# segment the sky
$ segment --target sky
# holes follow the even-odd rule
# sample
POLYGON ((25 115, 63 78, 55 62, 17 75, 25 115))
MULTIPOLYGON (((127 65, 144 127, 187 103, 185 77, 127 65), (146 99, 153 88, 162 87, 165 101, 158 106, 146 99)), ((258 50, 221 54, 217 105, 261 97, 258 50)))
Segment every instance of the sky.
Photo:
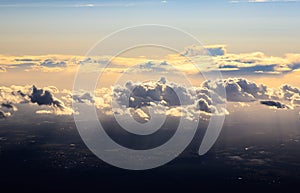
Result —
MULTIPOLYGON (((288 110, 300 107, 300 43, 300 11, 300 2, 288 0, 192 1, 40 1, 0 1, 0 97, 2 117, 8 117, 17 109, 9 105, 20 105, 24 103, 33 103, 44 108, 36 110, 37 114, 71 115, 76 113, 71 106, 72 100, 95 105, 105 111, 113 96, 119 96, 121 101, 130 97, 128 88, 140 85, 143 93, 154 88, 154 96, 131 96, 140 107, 146 104, 167 105, 175 99, 170 96, 162 100, 168 93, 162 94, 170 87, 174 86, 183 97, 189 101, 187 109, 193 108, 192 112, 201 110, 206 113, 227 114, 225 109, 215 107, 212 101, 214 94, 225 100, 226 96, 217 89, 224 88, 229 102, 246 103, 264 100, 263 105, 288 110), (149 44, 145 46, 130 47, 131 42, 140 42, 149 44), (194 93, 190 89, 199 89, 205 93, 195 98, 200 93, 194 93), (84 87, 72 93, 72 89, 76 90, 77 82, 84 87), (90 89, 95 82, 96 93, 91 94, 90 89), (166 43, 166 47, 154 46, 158 43, 166 43), (130 28, 129 27, 150 24, 143 27, 130 28), (148 101, 150 97, 155 101, 148 101), (186 38, 183 34, 189 34, 186 38), (97 92, 102 96, 96 96, 97 92), (114 53, 117 48, 118 54, 114 53), (160 103, 156 104, 158 98, 160 103)), ((139 115, 146 116, 146 112, 138 111, 139 115)))
POLYGON ((199 39, 204 45, 217 44, 225 44, 230 52, 235 53, 255 52, 260 51, 272 56, 283 56, 287 53, 299 53, 300 33, 300 26, 299 14, 300 2, 296 1, 274 0, 256 1, 228 1, 224 0, 212 1, 205 0, 201 1, 133 1, 107 1, 103 0, 97 1, 17 1, 0 1, 0 21, 1 25, 0 38, 0 53, 7 55, 34 55, 59 54, 84 55, 93 44, 107 35, 121 28, 142 24, 160 24, 173 26, 189 32, 199 39))
MULTIPOLYGON (((58 124, 73 118, 76 123, 87 123, 87 127, 80 128, 89 135, 96 129, 94 123, 108 122, 112 133, 120 127, 135 134, 156 134, 154 130, 162 128, 166 119, 178 121, 182 139, 186 138, 185 132, 196 131, 199 123, 211 121, 206 132, 208 137, 203 139, 206 148, 199 153, 205 154, 213 145, 221 131, 225 119, 229 125, 236 124, 240 130, 252 126, 251 120, 255 120, 255 132, 262 125, 271 130, 278 129, 284 131, 289 124, 297 132, 300 115, 300 0, 249 0, 189 1, 178 0, 148 1, 105 1, 48 1, 44 0, 24 1, 0 1, 0 128, 8 128, 16 120, 19 125, 29 121, 38 128, 43 126, 39 122, 55 120, 58 124), (278 121, 278 128, 272 127, 278 121)), ((184 149, 180 142, 179 147, 184 149)))

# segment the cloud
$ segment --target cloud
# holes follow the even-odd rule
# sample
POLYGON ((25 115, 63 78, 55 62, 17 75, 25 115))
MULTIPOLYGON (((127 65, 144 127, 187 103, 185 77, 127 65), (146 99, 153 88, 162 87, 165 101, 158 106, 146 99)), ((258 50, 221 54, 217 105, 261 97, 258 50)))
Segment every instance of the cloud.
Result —
MULTIPOLYGON (((71 115, 73 111, 70 106, 72 101, 88 104, 94 104, 99 111, 107 115, 112 116, 114 112, 123 115, 128 114, 141 123, 145 123, 152 118, 148 111, 153 111, 157 115, 183 116, 192 122, 199 113, 208 115, 215 114, 228 114, 226 109, 218 107, 218 104, 222 104, 226 101, 217 94, 217 87, 224 86, 228 93, 228 101, 234 102, 238 102, 242 101, 248 104, 253 101, 261 101, 261 104, 275 108, 288 109, 292 109, 292 106, 299 104, 299 99, 294 95, 298 95, 299 89, 288 85, 284 85, 278 89, 268 88, 263 85, 252 82, 242 78, 232 78, 203 83, 202 86, 190 88, 173 82, 169 82, 164 78, 159 79, 161 80, 142 83, 129 81, 123 85, 118 85, 112 88, 103 88, 95 90, 95 93, 90 93, 84 92, 73 94, 69 91, 60 92, 54 87, 45 87, 41 89, 28 86, 15 86, 7 90, 12 96, 19 98, 13 100, 25 103, 32 103, 51 108, 47 109, 40 109, 36 110, 36 114, 61 115, 71 115), (114 100, 119 103, 120 108, 112 110, 111 104, 114 100), (68 102, 64 104, 62 101, 54 97, 53 93, 61 94, 61 99, 68 102), (185 100, 181 105, 178 101, 178 95, 185 100), (219 99, 213 105, 212 97, 219 99), (291 106, 286 104, 284 101, 290 102, 291 106), (271 100, 276 97, 279 100, 271 100)), ((11 115, 11 112, 6 112, 2 110, 2 119, 11 115)), ((11 110, 10 103, 3 103, 2 107, 11 110)))
POLYGON ((30 91, 30 86, 17 86, 13 85, 9 87, 1 86, 0 89, 0 103, 5 104, 11 104, 28 103, 30 100, 28 96, 28 95, 30 91))
POLYGON ((0 74, 2 72, 6 72, 6 68, 0 66, 0 74))
POLYGON ((69 71, 73 69, 71 68, 76 66, 76 59, 74 58, 63 58, 65 57, 59 58, 59 55, 57 59, 56 57, 51 58, 47 58, 42 60, 38 63, 30 68, 26 69, 26 71, 32 71, 51 72, 49 73, 54 72, 69 71))
POLYGON ((268 106, 277 108, 282 109, 290 109, 290 107, 282 103, 281 102, 268 100, 269 101, 260 101, 261 104, 266 105, 268 106))
POLYGON ((145 108, 141 107, 143 108, 132 109, 134 108, 130 109, 130 112, 133 118, 137 121, 141 123, 145 123, 151 119, 151 115, 149 114, 149 110, 146 108, 145 108))
POLYGON ((10 112, 5 112, 1 110, 0 111, 0 119, 3 119, 8 117, 12 115, 11 114, 10 112))
POLYGON ((293 106, 298 106, 299 108, 300 104, 300 97, 292 99, 291 103, 292 103, 293 106))
POLYGON ((40 61, 40 59, 26 58, 16 58, 15 61, 20 62, 29 62, 40 61))
POLYGON ((210 114, 227 113, 224 109, 214 106, 225 102, 220 98, 216 97, 213 97, 219 99, 213 102, 216 104, 212 104, 212 95, 217 95, 214 91, 205 89, 206 88, 188 87, 172 82, 168 82, 163 76, 161 79, 155 82, 135 83, 129 81, 123 86, 117 85, 119 86, 114 87, 113 93, 114 97, 113 97, 120 106, 124 106, 128 108, 135 108, 135 109, 149 106, 154 107, 166 107, 169 111, 181 113, 185 114, 189 112, 193 114, 198 111, 210 114))
POLYGON ((137 5, 135 3, 123 2, 117 3, 119 2, 113 3, 99 3, 91 4, 93 3, 81 4, 77 4, 73 2, 68 2, 66 1, 54 3, 49 4, 49 3, 41 1, 42 2, 36 2, 32 1, 34 2, 24 3, 24 4, 16 2, 2 3, 0 6, 1 7, 7 8, 11 7, 22 8, 40 8, 44 7, 61 8, 81 8, 104 7, 126 7, 133 6, 137 5))
POLYGON ((232 0, 228 2, 232 3, 292 3, 299 2, 299 0, 232 0))
POLYGON ((175 84, 166 84, 167 82, 165 78, 161 78, 160 80, 156 82, 134 83, 129 81, 123 86, 118 85, 113 89, 114 97, 120 105, 124 105, 128 107, 138 108, 144 106, 149 106, 152 104, 159 104, 167 106, 177 106, 181 105, 178 97, 176 93, 180 93, 183 98, 185 99, 182 105, 191 104, 194 102, 193 97, 189 91, 182 86, 175 84))
POLYGON ((65 67, 67 66, 65 61, 60 61, 56 62, 52 59, 47 59, 40 63, 40 66, 51 67, 65 67))
POLYGON ((293 100, 295 98, 299 98, 300 96, 300 92, 299 88, 291 86, 292 85, 284 84, 286 85, 282 85, 280 88, 280 89, 282 93, 282 97, 287 100, 293 100))
MULTIPOLYGON (((210 53, 215 64, 210 65, 205 68, 205 71, 220 71, 223 75, 227 77, 234 76, 244 76, 259 75, 263 74, 266 75, 273 76, 290 73, 300 68, 300 54, 287 54, 283 57, 269 56, 261 52, 246 53, 236 54, 228 53, 225 45, 209 45, 204 47, 200 46, 193 45, 185 48, 183 52, 181 52, 181 56, 193 58, 192 59, 197 62, 201 57, 199 56, 204 56, 210 53)), ((167 61, 170 63, 179 63, 175 60, 173 61, 167 61)), ((205 67, 202 65, 203 71, 205 67)), ((180 61, 183 63, 185 61, 180 61)), ((201 63, 201 61, 198 62, 201 63)))
POLYGON ((296 87, 294 87, 290 85, 284 84, 286 85, 282 85, 278 91, 276 92, 277 96, 276 99, 283 99, 291 102, 291 104, 293 107, 300 106, 300 89, 296 87))
MULTIPOLYGON (((52 111, 54 114, 61 115, 69 115, 73 113, 73 110, 70 108, 65 106, 63 102, 60 100, 54 97, 54 96, 49 90, 39 89, 34 86, 32 88, 32 92, 29 96, 29 99, 30 97, 32 103, 36 103, 39 105, 47 105, 51 107, 52 107, 52 111)), ((37 112, 41 114, 41 111, 37 112)), ((48 112, 44 111, 42 112, 46 112, 48 115, 48 112)), ((52 88, 53 90, 53 87, 49 87, 52 88)))
POLYGON ((67 115, 72 114, 73 110, 69 107, 65 106, 65 104, 60 100, 55 97, 54 97, 53 93, 58 92, 59 92, 57 88, 52 86, 46 87, 43 89, 38 89, 37 87, 33 86, 25 85, 27 86, 17 86, 13 85, 9 87, 3 87, 5 86, 0 87, 0 100, 1 108, 5 108, 9 110, 16 111, 19 109, 15 106, 18 104, 27 104, 31 103, 50 107, 53 114, 62 115, 67 115))
POLYGON ((219 70, 221 71, 223 75, 228 75, 235 76, 264 74, 267 75, 278 75, 282 74, 289 73, 300 68, 300 54, 288 54, 284 57, 280 57, 268 56, 261 52, 253 52, 255 53, 237 54, 226 54, 222 56, 218 56, 214 58, 219 70))
POLYGON ((172 65, 171 67, 166 61, 149 61, 144 63, 143 63, 139 65, 137 69, 134 70, 134 72, 144 72, 142 73, 147 72, 168 72, 174 69, 171 69, 172 65))
POLYGON ((54 113, 50 110, 38 110, 37 109, 36 114, 51 114, 54 113))
POLYGON ((291 2, 298 2, 298 0, 249 0, 246 2, 253 3, 265 3, 280 2, 288 3, 291 2))
POLYGON ((209 105, 209 102, 203 98, 200 98, 198 101, 198 108, 201 112, 202 111, 209 113, 213 113, 215 111, 213 106, 209 105))
POLYGON ((137 120, 144 122, 151 118, 149 111, 150 109, 154 110, 156 114, 160 114, 178 116, 185 116, 192 121, 197 112, 204 113, 209 115, 214 114, 227 114, 228 112, 220 105, 224 104, 226 100, 230 102, 238 102, 241 107, 248 106, 254 101, 262 101, 261 104, 286 109, 292 109, 293 106, 299 105, 300 101, 299 93, 299 89, 288 85, 284 85, 278 88, 270 88, 263 84, 258 84, 243 78, 229 78, 220 80, 208 81, 204 81, 200 87, 189 87, 176 83, 168 81, 163 77, 157 81, 151 81, 142 83, 138 82, 129 81, 122 85, 116 85, 110 88, 106 88, 96 89, 94 93, 82 91, 76 93, 64 92, 68 94, 61 98, 69 105, 72 101, 91 105, 94 104, 98 110, 108 115, 115 113, 120 114, 129 114, 137 120), (227 97, 223 98, 218 92, 223 87, 227 93, 227 97), (286 106, 284 103, 290 103, 286 106), (277 103, 275 103, 281 101, 283 102, 277 103))
MULTIPOLYGON (((227 101, 232 102, 238 102, 243 106, 249 106, 248 102, 260 101, 261 104, 276 108, 285 109, 294 109, 294 107, 300 106, 300 89, 287 84, 283 85, 278 88, 270 88, 263 84, 258 84, 254 82, 248 80, 244 78, 229 78, 225 79, 212 81, 207 81, 203 82, 202 87, 206 87, 209 90, 211 90, 218 94, 219 87, 224 87, 226 91, 226 95, 227 101)), ((207 110, 207 105, 202 101, 202 108, 207 110)))
POLYGON ((204 47, 207 49, 211 56, 222 56, 226 54, 226 46, 224 45, 209 45, 204 47))
POLYGON ((82 4, 78 5, 78 7, 94 7, 96 5, 92 4, 82 4))
POLYGON ((180 54, 187 57, 193 57, 197 56, 206 55, 208 54, 212 56, 222 56, 226 54, 226 50, 225 45, 210 45, 202 47, 202 46, 195 45, 191 45, 191 46, 186 47, 182 53, 180 54))
POLYGON ((221 87, 225 88, 228 102, 229 101, 240 102, 249 102, 254 101, 258 99, 266 99, 270 97, 268 91, 267 86, 262 84, 259 84, 259 85, 244 78, 227 78, 229 79, 225 79, 213 81, 205 81, 202 86, 217 92, 221 87))
POLYGON ((73 100, 77 102, 84 103, 91 102, 89 103, 93 103, 95 102, 94 97, 95 99, 94 95, 93 97, 91 93, 85 93, 81 95, 77 94, 73 95, 73 100))
POLYGON ((209 81, 204 81, 199 87, 195 86, 187 86, 173 82, 169 82, 166 78, 162 77, 158 81, 140 82, 129 81, 122 85, 116 85, 112 87, 96 89, 93 93, 87 92, 83 90, 73 93, 67 90, 59 91, 56 87, 50 86, 42 88, 28 85, 24 86, 17 86, 13 85, 9 87, 4 86, 0 87, 0 108, 3 112, 2 117, 11 115, 11 113, 15 113, 20 108, 19 104, 36 104, 40 108, 36 110, 37 114, 71 115, 73 111, 71 107, 72 102, 82 103, 90 105, 94 104, 99 111, 110 116, 116 113, 120 115, 127 114, 142 122, 151 119, 150 111, 158 115, 162 115, 183 116, 189 120, 194 120, 200 113, 208 115, 229 114, 223 106, 226 101, 233 102, 242 103, 241 107, 248 106, 254 101, 259 101, 262 105, 266 105, 272 107, 286 109, 293 109, 293 107, 300 106, 300 89, 287 84, 277 88, 270 88, 265 85, 256 83, 243 78, 231 78, 209 81), (227 97, 221 95, 218 90, 225 89, 227 93, 227 97))
POLYGON ((176 69, 170 64, 168 62, 159 60, 154 61, 150 60, 152 61, 146 61, 139 64, 135 66, 137 67, 125 69, 128 67, 124 66, 117 65, 117 69, 115 67, 113 68, 111 67, 116 65, 116 64, 111 65, 110 68, 111 71, 117 71, 130 74, 135 73, 144 73, 144 75, 150 75, 148 74, 153 73, 158 74, 156 73, 167 74, 176 73, 176 69))
POLYGON ((28 56, 6 56, 4 55, 0 57, 1 69, 11 70, 13 69, 17 70, 30 71, 54 72, 62 71, 67 69, 68 71, 73 70, 72 67, 76 67, 81 59, 85 57, 81 56, 65 55, 50 55, 28 56))
POLYGON ((206 51, 203 47, 195 45, 190 45, 192 46, 189 46, 183 49, 185 50, 180 54, 186 57, 193 57, 201 55, 203 55, 207 52, 206 51))
POLYGON ((76 72, 78 66, 80 65, 89 64, 91 71, 97 71, 109 62, 109 65, 105 68, 106 72, 120 73, 124 73, 129 67, 138 66, 134 68, 130 68, 131 72, 155 73, 158 72, 162 73, 178 72, 175 70, 189 74, 196 74, 200 72, 195 65, 185 57, 190 57, 195 62, 203 63, 204 58, 199 56, 206 56, 210 53, 214 62, 207 62, 210 63, 201 65, 202 70, 209 71, 221 71, 225 77, 236 76, 266 75, 273 76, 290 73, 300 69, 300 54, 287 54, 283 57, 269 56, 261 52, 234 54, 228 52, 225 45, 208 45, 203 47, 201 46, 192 45, 187 47, 179 54, 170 54, 159 60, 150 60, 144 57, 138 57, 134 58, 130 57, 115 57, 110 62, 111 56, 98 56, 87 58, 83 56, 61 55, 27 56, 1 56, 0 61, 2 65, 0 68, 0 72, 10 71, 10 70, 14 69, 26 71, 49 72, 76 72))
POLYGON ((16 111, 18 110, 16 106, 11 103, 1 103, 1 107, 11 110, 16 111))
POLYGON ((192 121, 201 114, 212 115, 223 115, 229 113, 222 106, 225 102, 220 97, 213 105, 211 95, 217 95, 214 91, 199 87, 189 87, 173 82, 169 82, 166 78, 162 77, 158 81, 138 82, 129 81, 122 85, 116 85, 111 88, 106 88, 96 89, 94 93, 78 91, 82 93, 74 93, 71 98, 76 102, 90 105, 94 104, 99 111, 107 115, 111 115, 116 114, 120 116, 130 116, 139 122, 144 123, 151 119, 150 111, 157 116, 167 115, 170 116, 182 116, 186 119, 192 121))
POLYGON ((54 97, 50 91, 41 89, 38 89, 34 86, 33 85, 31 95, 29 95, 29 99, 30 98, 32 103, 37 103, 39 105, 46 105, 53 106, 55 108, 59 108, 60 110, 64 110, 65 107, 64 107, 63 103, 59 100, 55 98, 54 97))
POLYGON ((67 95, 62 97, 63 100, 67 102, 68 106, 72 104, 72 102, 78 103, 81 103, 89 105, 95 105, 95 106, 100 112, 105 114, 108 115, 112 115, 112 105, 111 107, 112 99, 112 90, 111 88, 107 88, 103 87, 105 88, 99 88, 94 91, 94 93, 91 93, 83 90, 71 93, 73 92, 69 91, 66 91, 67 95))

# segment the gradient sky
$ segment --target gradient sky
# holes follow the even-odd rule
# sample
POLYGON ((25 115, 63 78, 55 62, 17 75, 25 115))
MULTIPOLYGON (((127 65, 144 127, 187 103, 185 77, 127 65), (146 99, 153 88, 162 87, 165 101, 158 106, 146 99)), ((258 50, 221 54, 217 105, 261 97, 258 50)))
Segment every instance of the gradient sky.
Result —
POLYGON ((112 32, 121 28, 141 24, 161 24, 174 26, 182 29, 194 35, 204 44, 226 44, 229 52, 234 53, 261 51, 269 55, 282 56, 286 53, 300 53, 300 19, 300 2, 294 1, 277 1, 259 2, 236 1, 232 2, 224 0, 214 1, 142 1, 108 1, 104 0, 96 1, 49 1, 43 0, 27 1, 0 1, 0 53, 7 55, 18 55, 65 54, 84 55, 91 46, 100 39, 112 32))
MULTIPOLYGON (((255 185, 253 179, 262 184, 271 185, 291 184, 297 181, 289 177, 295 174, 295 179, 299 180, 299 165, 300 129, 300 0, 200 0, 196 1, 178 0, 128 0, 124 1, 56 0, 0 0, 0 162, 4 169, 3 179, 14 186, 21 179, 22 188, 27 182, 32 187, 43 188, 39 182, 14 172, 24 167, 20 174, 33 170, 47 171, 44 166, 60 174, 58 168, 71 174, 78 171, 89 172, 89 166, 103 174, 108 168, 90 161, 91 156, 86 153, 88 146, 95 152, 107 156, 104 161, 119 166, 124 163, 124 168, 137 169, 132 163, 142 166, 142 160, 146 163, 159 163, 160 157, 185 156, 192 161, 190 166, 210 172, 206 162, 212 162, 212 173, 218 168, 222 170, 214 180, 223 179, 222 175, 228 176, 221 163, 233 174, 223 180, 239 186, 245 184, 255 185), (217 139, 220 131, 219 141, 208 156, 197 164, 194 160, 199 145, 201 140, 200 154, 205 153, 217 139), (192 38, 176 28, 182 29, 197 38, 203 46, 192 38), (187 145, 189 149, 182 154, 176 149, 184 149, 187 145), (144 150, 141 155, 132 155, 139 150, 144 150), (134 151, 123 151, 122 145, 134 151), (120 31, 100 42, 105 36, 120 31), (156 148, 157 140, 161 146, 167 144, 162 148, 156 148), (153 154, 145 154, 148 147, 153 154), (110 140, 119 144, 111 146, 110 140), (83 145, 80 136, 87 141, 83 145), (232 169, 238 168, 241 175, 232 169), (128 28, 142 25, 142 28, 128 28), (225 118, 224 130, 221 131, 225 118)), ((179 170, 185 171, 187 164, 179 159, 179 170)), ((40 173, 28 172, 40 179, 40 173)), ((198 175, 190 175, 195 182, 198 175)))
POLYGON ((90 111, 80 111, 79 107, 83 105, 94 112, 94 105, 100 113, 110 118, 116 115, 127 124, 130 119, 144 123, 155 117, 166 115, 185 118, 188 125, 183 127, 190 128, 198 122, 199 115, 205 121, 207 116, 215 115, 219 117, 237 114, 242 116, 231 120, 230 124, 237 124, 243 129, 245 123, 249 126, 256 127, 252 122, 265 126, 269 130, 275 125, 283 129, 292 124, 294 129, 299 122, 300 96, 300 19, 300 1, 282 0, 192 1, 42 1, 0 1, 0 119, 25 121, 17 116, 37 117, 44 121, 46 117, 57 116, 87 115, 79 120, 90 120, 90 111), (181 35, 177 36, 174 30, 169 31, 163 28, 147 28, 124 31, 94 46, 100 40, 117 30, 143 24, 155 24, 172 26, 184 30, 199 39, 205 45, 203 47, 181 35), (127 42, 139 45, 148 44, 148 46, 133 47, 127 42), (152 46, 159 44, 161 39, 166 47, 152 46), (111 48, 115 48, 119 54, 109 52, 111 48), (254 119, 249 122, 244 122, 249 120, 249 115, 254 119), (224 108, 228 100, 228 109, 224 108), (239 113, 239 108, 244 114, 239 113))

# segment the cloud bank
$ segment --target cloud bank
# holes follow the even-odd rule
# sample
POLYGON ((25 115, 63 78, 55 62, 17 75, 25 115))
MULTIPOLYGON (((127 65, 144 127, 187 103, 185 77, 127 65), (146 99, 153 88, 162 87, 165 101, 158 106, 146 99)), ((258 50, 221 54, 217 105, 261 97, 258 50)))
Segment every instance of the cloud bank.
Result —
MULTIPOLYGON (((199 63, 203 62, 200 57, 206 55, 211 55, 214 63, 201 70, 210 71, 221 71, 223 75, 229 77, 259 75, 273 75, 273 76, 290 73, 300 69, 300 54, 294 53, 288 53, 283 57, 269 56, 261 52, 234 54, 228 52, 225 45, 208 45, 203 47, 194 45, 186 47, 180 54, 171 54, 164 57, 159 60, 148 60, 147 58, 139 57, 114 57, 106 69, 108 71, 118 73, 124 73, 129 67, 135 65, 139 67, 133 70, 140 72, 169 72, 173 70, 169 67, 175 67, 186 73, 200 73, 189 60, 189 58, 196 62, 199 61, 199 63)), ((112 56, 103 56, 91 57, 64 55, 46 55, 44 56, 25 56, 21 57, 17 56, 1 56, 0 61, 1 65, 0 72, 7 73, 13 70, 17 70, 47 72, 60 72, 64 71, 69 72, 76 72, 76 68, 80 65, 89 64, 95 64, 93 70, 101 68, 110 60, 112 56)))
POLYGON ((300 68, 300 54, 288 54, 284 57, 280 57, 268 56, 261 52, 253 52, 255 53, 237 54, 227 54, 223 56, 218 56, 214 58, 220 71, 225 75, 239 76, 248 75, 257 75, 261 74, 270 75, 277 75, 289 73, 294 71, 300 68))
POLYGON ((72 102, 82 103, 90 105, 94 104, 99 111, 108 115, 112 115, 115 113, 128 113, 144 121, 150 118, 148 110, 152 110, 158 114, 178 116, 185 116, 192 121, 200 113, 208 115, 229 114, 224 107, 225 101, 249 104, 256 101, 262 104, 273 108, 290 109, 300 106, 300 89, 286 84, 278 88, 270 88, 263 84, 258 84, 243 78, 232 78, 210 81, 205 81, 198 87, 193 86, 187 87, 178 83, 170 82, 165 78, 161 77, 158 81, 142 82, 144 83, 129 81, 123 85, 116 85, 112 87, 96 89, 94 93, 83 91, 76 93, 67 90, 59 91, 56 87, 50 86, 42 88, 38 88, 35 86, 20 86, 0 87, 0 107, 2 119, 8 117, 13 113, 18 112, 18 104, 30 104, 49 108, 47 109, 37 109, 36 114, 72 115, 73 111, 71 107, 72 102), (224 88, 227 94, 226 98, 218 93, 220 88, 224 88))
POLYGON ((278 88, 270 88, 263 84, 258 84, 254 82, 248 80, 244 78, 229 78, 220 80, 212 81, 205 81, 202 86, 206 87, 211 89, 217 93, 218 87, 224 87, 226 91, 227 101, 234 102, 241 102, 248 103, 256 101, 260 101, 261 104, 281 109, 292 109, 296 107, 300 106, 300 92, 299 88, 286 84, 278 88))
POLYGON ((193 111, 199 111, 207 113, 226 113, 225 109, 217 107, 218 104, 223 104, 224 100, 220 99, 214 102, 216 103, 212 105, 212 100, 211 95, 217 95, 214 91, 203 88, 193 87, 186 87, 182 85, 167 81, 163 76, 161 79, 156 82, 136 83, 130 82, 130 81, 125 84, 125 86, 116 86, 113 91, 115 98, 119 105, 124 106, 131 108, 139 108, 145 106, 164 106, 170 109, 179 107, 183 107, 185 109, 193 109, 193 111))

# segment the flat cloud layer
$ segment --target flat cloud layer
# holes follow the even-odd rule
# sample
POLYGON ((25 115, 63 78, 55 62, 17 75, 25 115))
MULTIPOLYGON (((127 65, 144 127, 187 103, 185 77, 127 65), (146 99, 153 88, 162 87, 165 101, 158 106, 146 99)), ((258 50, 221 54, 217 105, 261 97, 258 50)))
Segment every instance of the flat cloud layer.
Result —
POLYGON ((196 46, 192 46, 186 47, 184 51, 181 54, 184 56, 194 58, 207 54, 211 55, 215 62, 217 67, 211 68, 206 70, 217 70, 221 71, 224 75, 233 76, 255 75, 260 74, 274 75, 278 75, 282 74, 289 73, 300 68, 300 54, 287 54, 283 57, 268 56, 262 52, 258 52, 237 54, 232 54, 227 52, 225 45, 210 45, 204 47, 196 46))
MULTIPOLYGON (((160 60, 153 61, 140 57, 133 58, 127 57, 113 57, 113 61, 110 61, 110 67, 105 69, 118 73, 123 73, 131 64, 139 65, 139 71, 150 71, 157 72, 166 71, 170 72, 170 66, 175 66, 187 73, 198 73, 198 71, 194 69, 192 64, 188 62, 188 58, 193 59, 193 61, 201 60, 201 56, 211 55, 215 63, 214 65, 202 70, 213 71, 218 70, 228 77, 233 76, 258 75, 262 74, 267 75, 279 75, 293 72, 300 69, 300 54, 294 53, 287 54, 283 57, 269 56, 261 52, 234 54, 228 52, 225 45, 208 45, 203 47, 194 45, 186 47, 180 54, 170 54, 160 60)), ((108 62, 111 56, 101 56, 90 58, 85 58, 84 56, 52 55, 46 56, 25 56, 21 57, 17 56, 1 56, 0 59, 1 65, 0 72, 7 73, 15 69, 20 69, 26 71, 57 72, 67 71, 70 72, 75 72, 78 66, 88 63, 94 63, 96 68, 101 68, 108 62)))
POLYGON ((255 53, 237 54, 228 54, 221 56, 215 57, 215 60, 218 66, 222 73, 232 75, 237 75, 241 76, 246 75, 261 74, 274 75, 278 75, 282 74, 289 73, 300 68, 300 54, 288 54, 284 57, 280 57, 268 56, 261 52, 253 52, 255 53))

